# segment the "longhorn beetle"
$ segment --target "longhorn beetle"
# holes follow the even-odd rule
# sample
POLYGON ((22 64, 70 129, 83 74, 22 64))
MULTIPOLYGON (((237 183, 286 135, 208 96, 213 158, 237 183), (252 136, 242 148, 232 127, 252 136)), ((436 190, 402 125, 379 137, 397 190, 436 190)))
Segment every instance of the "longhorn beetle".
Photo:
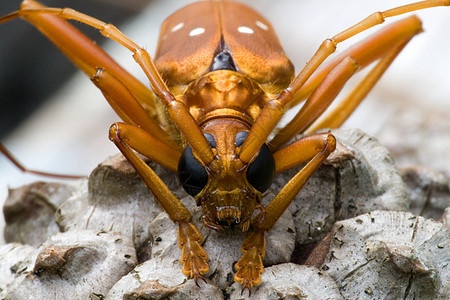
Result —
POLYGON ((48 8, 32 0, 24 0, 19 10, 0 18, 0 23, 20 17, 31 23, 45 35, 74 63, 90 77, 123 122, 114 123, 109 130, 110 139, 135 168, 159 203, 178 226, 178 240, 182 253, 181 261, 183 273, 198 280, 208 271, 208 256, 201 246, 202 236, 195 226, 190 223, 191 214, 136 152, 177 173, 183 187, 203 209, 203 222, 205 226, 215 230, 238 226, 248 234, 241 248, 243 255, 236 265, 235 280, 243 285, 243 289, 250 289, 261 282, 265 249, 264 233, 270 230, 308 179, 335 148, 336 142, 332 133, 312 133, 320 129, 339 127, 350 115, 371 89, 406 44, 422 29, 420 20, 414 15, 385 27, 361 42, 337 55, 331 62, 323 63, 336 49, 340 43, 365 30, 383 22, 387 18, 430 7, 450 5, 450 1, 428 0, 375 13, 323 42, 302 70, 295 76, 293 65, 284 53, 271 24, 257 12, 241 3, 228 1, 200 1, 187 6, 172 14, 163 23, 156 53, 153 58, 142 48, 112 25, 71 9, 48 8), (101 34, 117 42, 132 52, 134 59, 146 74, 151 86, 151 91, 121 67, 102 50, 65 20, 79 21, 100 30, 101 34), (270 186, 275 175, 302 163, 306 164, 264 208, 260 202, 263 192, 270 186), (322 116, 346 83, 355 73, 374 62, 374 66, 357 86, 338 105, 322 116), (303 106, 293 119, 269 140, 269 136, 286 111, 303 100, 303 106), (289 144, 299 132, 308 135, 289 144))

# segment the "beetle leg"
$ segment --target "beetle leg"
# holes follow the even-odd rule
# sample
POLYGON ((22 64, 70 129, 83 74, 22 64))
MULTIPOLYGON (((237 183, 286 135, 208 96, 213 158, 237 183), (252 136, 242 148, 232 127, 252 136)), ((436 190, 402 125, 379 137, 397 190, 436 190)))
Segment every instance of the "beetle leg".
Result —
POLYGON ((274 157, 276 164, 278 173, 299 164, 309 161, 283 188, 265 208, 265 218, 259 224, 254 224, 256 228, 247 236, 240 250, 245 253, 235 266, 237 270, 235 276, 235 280, 243 285, 243 289, 249 289, 253 286, 261 283, 261 276, 263 269, 262 259, 265 253, 265 246, 264 233, 272 228, 281 215, 282 215, 294 198, 310 177, 336 147, 336 141, 333 135, 329 133, 323 133, 305 137, 282 149, 274 153, 274 157))
POLYGON ((125 141, 129 147, 153 161, 175 172, 177 171, 178 163, 181 153, 174 149, 170 146, 158 140, 151 134, 137 126, 124 123, 115 123, 111 126, 114 128, 114 133, 121 141, 125 141))
MULTIPOLYGON (((131 51, 136 62, 139 64, 149 80, 153 89, 166 107, 170 116, 179 116, 171 119, 182 133, 193 150, 202 162, 207 166, 213 159, 214 155, 210 146, 194 119, 185 105, 175 99, 174 95, 170 92, 156 68, 150 56, 146 50, 142 48, 121 32, 113 25, 68 8, 61 9, 59 8, 49 8, 42 6, 31 0, 25 0, 20 11, 15 13, 24 17, 28 20, 36 16, 46 15, 55 15, 65 19, 76 20, 99 30, 101 34, 117 42, 131 51), (27 6, 30 2, 34 5, 27 6)), ((10 19, 7 15, 5 18, 10 19)), ((39 27, 39 23, 35 25, 39 27)))
MULTIPOLYGON (((300 89, 306 88, 305 83, 321 63, 330 55, 335 52, 336 46, 340 43, 348 39, 357 34, 377 25, 381 24, 388 18, 423 9, 441 6, 450 6, 450 0, 426 0, 420 2, 409 4, 391 9, 381 12, 375 12, 356 24, 342 31, 331 38, 324 41, 305 68, 301 71, 287 89, 291 94, 303 94, 300 89), (331 41, 332 45, 326 45, 330 43, 331 41), (311 70, 308 66, 311 65, 311 70)), ((283 102, 289 102, 294 99, 287 97, 283 102)), ((366 54, 370 55, 371 51, 367 51, 366 54)), ((376 46, 375 42, 372 46, 376 46)), ((296 103, 292 103, 294 106, 296 103)))
POLYGON ((207 261, 208 257, 206 253, 200 245, 203 239, 201 234, 195 226, 189 223, 191 217, 188 210, 156 174, 132 149, 129 143, 135 140, 139 141, 146 136, 139 136, 139 130, 126 131, 131 127, 131 125, 116 123, 110 127, 110 138, 116 145, 122 153, 133 166, 151 191, 158 202, 167 213, 170 219, 178 224, 178 244, 182 251, 181 263, 183 264, 183 273, 198 280, 205 273, 209 270, 207 261))
POLYGON ((336 144, 335 137, 330 133, 321 133, 302 138, 282 149, 274 153, 275 163, 277 167, 276 172, 280 172, 296 165, 309 161, 283 188, 266 207, 266 216, 259 228, 266 230, 270 230, 278 219, 287 208, 291 202, 306 182, 328 156, 335 150, 336 144))
MULTIPOLYGON (((265 141, 281 118, 283 114, 278 114, 272 113, 273 107, 276 103, 278 110, 282 110, 286 107, 293 106, 306 97, 320 84, 326 75, 335 65, 329 65, 327 72, 321 73, 321 77, 315 77, 310 81, 311 76, 316 73, 318 68, 330 55, 334 53, 338 44, 347 39, 361 32, 379 24, 383 23, 386 18, 395 16, 417 10, 433 7, 450 5, 450 0, 428 0, 399 7, 382 12, 378 12, 374 13, 360 22, 339 33, 332 38, 324 40, 318 49, 305 66, 286 89, 280 93, 275 100, 270 101, 263 109, 250 131, 246 140, 242 146, 241 151, 244 163, 249 162, 259 150, 261 146, 265 141), (271 114, 270 122, 266 122, 269 114, 271 114)), ((378 49, 385 52, 390 49, 390 44, 383 40, 378 40, 383 46, 378 49)), ((372 61, 381 55, 375 56, 372 48, 365 53, 359 53, 363 56, 366 54, 373 57, 372 61)), ((407 31, 415 27, 408 28, 407 26, 399 29, 407 31)), ((374 42, 370 47, 377 48, 377 43, 374 42)), ((284 141, 284 143, 277 145, 273 148, 278 148, 288 141, 284 141)), ((359 64, 363 67, 363 64, 355 57, 359 64)), ((395 37, 386 34, 385 38, 395 37)))
POLYGON ((0 153, 1 153, 14 165, 23 172, 25 173, 34 174, 40 176, 50 177, 62 179, 80 179, 86 176, 82 176, 76 175, 60 174, 47 172, 31 169, 30 169, 25 166, 15 158, 13 154, 1 143, 0 144, 0 153))
MULTIPOLYGON (((164 131, 161 128, 153 119, 148 116, 147 112, 139 103, 136 98, 124 84, 120 80, 116 78, 106 69, 98 69, 95 75, 91 77, 92 82, 100 89, 111 106, 120 118, 125 122, 139 127, 151 134, 153 139, 159 145, 164 144, 164 149, 169 148, 176 149, 178 153, 182 150, 179 145, 169 138, 168 134, 164 131)), ((176 159, 180 156, 179 155, 175 155, 167 161, 173 164, 179 163, 176 159)), ((137 151, 141 153, 145 155, 142 151, 137 151)), ((167 153, 175 152, 173 150, 167 153)), ((146 145, 154 145, 153 143, 146 145)))
POLYGON ((333 101, 347 82, 356 72, 359 66, 356 60, 353 57, 349 56, 344 59, 335 67, 330 71, 323 81, 306 102, 294 118, 282 129, 281 129, 268 144, 271 148, 272 151, 280 148, 294 137, 312 124, 328 107, 333 101))
MULTIPOLYGON (((150 115, 155 116, 158 110, 153 101, 158 98, 141 83, 121 67, 105 52, 87 37, 66 21, 56 16, 47 14, 22 14, 24 9, 46 8, 35 1, 24 1, 20 10, 0 18, 0 24, 21 16, 34 25, 45 35, 76 65, 89 76, 105 96, 118 115, 126 122, 140 126, 152 134, 159 144, 163 143, 176 149, 180 146, 172 141, 150 115)), ((0 151, 15 165, 24 172, 50 177, 73 179, 83 177, 52 173, 28 169, 12 156, 7 149, 0 145, 0 151)), ((174 155, 172 159, 180 156, 174 155)))
POLYGON ((283 115, 284 109, 294 98, 294 96, 297 91, 315 71, 322 63, 325 59, 335 51, 336 45, 333 40, 328 39, 321 43, 319 48, 307 64, 300 72, 289 86, 278 95, 276 99, 272 100, 266 104, 257 118, 241 148, 240 158, 244 163, 248 163, 260 149, 261 145, 265 142, 272 131, 281 119, 283 115), (276 113, 272 113, 275 104, 277 109, 276 113), (266 122, 268 118, 270 118, 270 122, 266 122))
MULTIPOLYGON (((437 6, 450 6, 450 0, 432 0, 430 1, 425 1, 409 4, 382 12, 378 12, 374 13, 362 21, 334 36, 331 40, 335 42, 336 44, 351 37, 356 34, 369 28, 382 23, 386 18, 400 15, 405 13, 437 6)), ((345 56, 352 55, 349 53, 353 50, 351 49, 345 51, 335 59, 322 68, 321 68, 310 77, 295 93, 294 100, 289 105, 289 107, 295 106, 311 94, 314 89, 318 86, 325 76, 336 63, 340 59, 345 56)), ((372 47, 376 47, 379 41, 373 42, 368 49, 361 50, 366 52, 364 53, 371 53, 372 47)), ((388 33, 384 34, 385 30, 384 28, 373 36, 382 35, 386 37, 390 34, 388 33)), ((404 29, 404 25, 398 28, 404 29)), ((388 43, 384 43, 386 45, 390 46, 388 43)), ((356 46, 363 48, 362 44, 361 46, 356 46)))
MULTIPOLYGON (((272 151, 280 148, 280 139, 284 142, 291 140, 303 128, 297 128, 300 126, 307 127, 319 117, 328 107, 339 93, 348 79, 358 70, 358 65, 353 57, 346 57, 331 71, 314 93, 308 100, 294 119, 271 140, 268 144, 272 151)), ((255 143, 260 140, 257 137, 253 138, 249 137, 245 140, 255 143)), ((240 154, 240 159, 244 161, 243 159, 247 159, 244 155, 248 153, 243 150, 240 154)), ((256 135, 259 133, 259 130, 253 130, 256 135)), ((260 130, 264 130, 263 126, 260 130)), ((248 159, 252 159, 250 155, 248 159)), ((251 149, 251 146, 246 149, 251 149)))
MULTIPOLYGON (((297 134, 299 130, 298 125, 305 127, 315 121, 332 102, 341 90, 347 81, 358 69, 358 65, 354 58, 350 57, 346 57, 330 72, 323 82, 315 92, 308 100, 294 119, 284 128, 268 144, 272 151, 280 148, 279 138, 284 142, 290 140, 297 134)), ((261 131, 265 130, 266 127, 253 126, 247 138, 242 147, 240 158, 244 163, 249 161, 253 157, 250 155, 246 158, 247 153, 252 153, 251 150, 255 147, 262 146, 258 144, 260 140, 258 137, 261 131), (255 136, 254 138, 249 136, 253 132, 255 136), (255 146, 250 145, 253 142, 255 146), (250 146, 244 149, 244 146, 250 146), (249 142, 245 145, 248 140, 249 142)), ((262 112, 269 112, 266 109, 262 112)))
MULTIPOLYGON (((318 133, 312 135, 306 136, 279 150, 273 154, 276 166, 276 173, 280 173, 310 160, 326 150, 324 154, 323 160, 335 149, 335 137, 330 133, 318 133)), ((301 172, 305 172, 302 169, 301 172)))
MULTIPOLYGON (((418 33, 422 31, 421 22, 416 16, 412 16, 395 23, 394 23, 373 35, 346 51, 315 74, 312 80, 316 78, 320 78, 320 84, 293 119, 281 130, 275 136, 270 143, 272 149, 279 149, 290 140, 299 133, 303 132, 311 126, 314 122, 334 100, 338 93, 333 92, 334 83, 333 77, 338 78, 339 91, 350 78, 354 74, 344 73, 339 74, 336 71, 345 60, 351 57, 355 60, 360 68, 363 68, 376 60, 380 59, 377 66, 369 73, 361 86, 363 89, 354 93, 359 97, 343 101, 345 102, 351 101, 355 104, 352 110, 340 111, 334 108, 334 117, 341 113, 339 125, 346 119, 367 94, 402 48, 418 33)), ((322 125, 323 126, 330 123, 330 119, 322 125)))
MULTIPOLYGON (((186 108, 180 106, 169 91, 160 77, 148 53, 125 36, 113 26, 104 23, 96 19, 69 9, 48 8, 32 0, 24 0, 21 9, 0 19, 0 23, 5 22, 18 17, 22 17, 34 25, 54 43, 67 57, 92 78, 94 82, 101 90, 118 114, 127 122, 141 126, 149 131, 151 135, 132 126, 114 126, 110 129, 110 137, 119 149, 136 169, 157 200, 165 210, 173 221, 179 224, 180 247, 183 253, 182 259, 184 272, 197 279, 208 270, 207 255, 201 247, 201 235, 193 225, 189 224, 190 214, 186 208, 170 191, 161 180, 133 151, 127 142, 134 139, 133 144, 137 149, 172 170, 176 169, 174 158, 179 157, 179 152, 171 150, 167 153, 175 153, 171 159, 141 149, 142 141, 147 141, 159 142, 160 146, 167 148, 171 145, 166 134, 159 135, 156 123, 149 125, 154 120, 143 120, 142 110, 136 107, 136 99, 144 107, 155 109, 153 93, 117 64, 100 48, 75 28, 63 19, 71 19, 79 21, 99 29, 102 34, 118 42, 132 51, 136 60, 147 74, 156 92, 166 105, 171 104, 168 109, 170 114, 186 116, 180 120, 184 134, 191 137, 188 141, 192 141, 192 147, 205 157, 212 152, 208 143, 186 108), (122 137, 118 132, 118 127, 122 128, 122 137)), ((202 161, 209 162, 207 158, 202 161)))
POLYGON ((312 133, 324 128, 329 128, 331 129, 340 127, 348 118, 372 89, 393 61, 411 39, 409 39, 400 44, 385 55, 367 75, 355 86, 351 92, 334 107, 331 111, 321 118, 305 131, 307 133, 312 133))
MULTIPOLYGON (((190 217, 189 211, 187 209, 173 194, 164 183, 144 161, 134 152, 130 146, 129 141, 135 138, 134 137, 133 132, 129 132, 129 136, 125 136, 125 133, 121 132, 124 124, 114 123, 111 127, 109 133, 110 138, 122 153, 133 166, 166 212, 168 213, 170 218, 175 222, 182 221, 189 221, 190 217)), ((139 141, 143 139, 138 137, 137 137, 139 141)))
POLYGON ((155 116, 155 102, 157 98, 154 93, 120 66, 105 52, 91 40, 68 22, 56 16, 49 14, 39 13, 39 10, 48 9, 38 2, 30 0, 26 0, 22 2, 20 10, 0 18, 0 24, 19 17, 24 19, 33 25, 67 56, 73 63, 90 77, 94 76, 97 68, 107 69, 113 76, 119 80, 130 89, 140 103, 150 115, 155 116))

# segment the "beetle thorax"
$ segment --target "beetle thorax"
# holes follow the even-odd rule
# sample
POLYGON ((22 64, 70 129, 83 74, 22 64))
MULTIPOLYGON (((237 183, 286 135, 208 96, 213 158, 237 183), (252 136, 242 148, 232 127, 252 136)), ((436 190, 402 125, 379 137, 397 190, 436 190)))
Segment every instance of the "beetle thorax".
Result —
POLYGON ((210 72, 201 77, 189 85, 183 97, 183 102, 188 106, 191 113, 200 125, 204 124, 209 121, 216 118, 230 117, 239 119, 251 125, 259 114, 266 101, 265 93, 257 83, 246 75, 234 71, 226 70, 217 70, 219 71, 210 72))

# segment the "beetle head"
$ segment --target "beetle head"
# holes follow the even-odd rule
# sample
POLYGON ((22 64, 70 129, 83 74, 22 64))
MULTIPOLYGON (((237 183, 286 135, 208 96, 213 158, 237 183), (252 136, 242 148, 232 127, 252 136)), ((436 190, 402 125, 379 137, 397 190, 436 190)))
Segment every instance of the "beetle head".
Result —
POLYGON ((235 120, 221 120, 212 121, 203 128, 205 135, 215 155, 214 160, 207 166, 202 165, 189 146, 186 147, 180 160, 178 169, 180 181, 187 192, 196 198, 197 204, 202 206, 204 216, 203 220, 206 226, 218 230, 225 226, 231 226, 240 225, 245 232, 249 227, 256 207, 261 208, 260 203, 262 193, 271 185, 275 172, 275 163, 271 152, 265 143, 249 164, 245 164, 239 159, 238 152, 246 137, 248 128, 242 122, 235 120))

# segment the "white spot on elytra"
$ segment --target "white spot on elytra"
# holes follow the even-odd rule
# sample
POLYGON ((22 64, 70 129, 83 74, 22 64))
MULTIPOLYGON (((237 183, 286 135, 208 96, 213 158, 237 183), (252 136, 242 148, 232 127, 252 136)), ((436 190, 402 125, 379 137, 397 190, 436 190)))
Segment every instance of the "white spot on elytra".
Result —
POLYGON ((184 26, 184 23, 182 22, 174 26, 171 30, 171 32, 174 32, 180 29, 184 26))
POLYGON ((196 28, 190 31, 189 36, 194 36, 202 34, 205 32, 205 29, 201 27, 197 28, 196 28))
POLYGON ((255 24, 262 29, 267 31, 269 29, 268 26, 260 21, 256 21, 255 24))
POLYGON ((238 30, 240 33, 253 34, 254 32, 254 30, 248 27, 244 26, 240 26, 239 28, 238 26, 238 30))

